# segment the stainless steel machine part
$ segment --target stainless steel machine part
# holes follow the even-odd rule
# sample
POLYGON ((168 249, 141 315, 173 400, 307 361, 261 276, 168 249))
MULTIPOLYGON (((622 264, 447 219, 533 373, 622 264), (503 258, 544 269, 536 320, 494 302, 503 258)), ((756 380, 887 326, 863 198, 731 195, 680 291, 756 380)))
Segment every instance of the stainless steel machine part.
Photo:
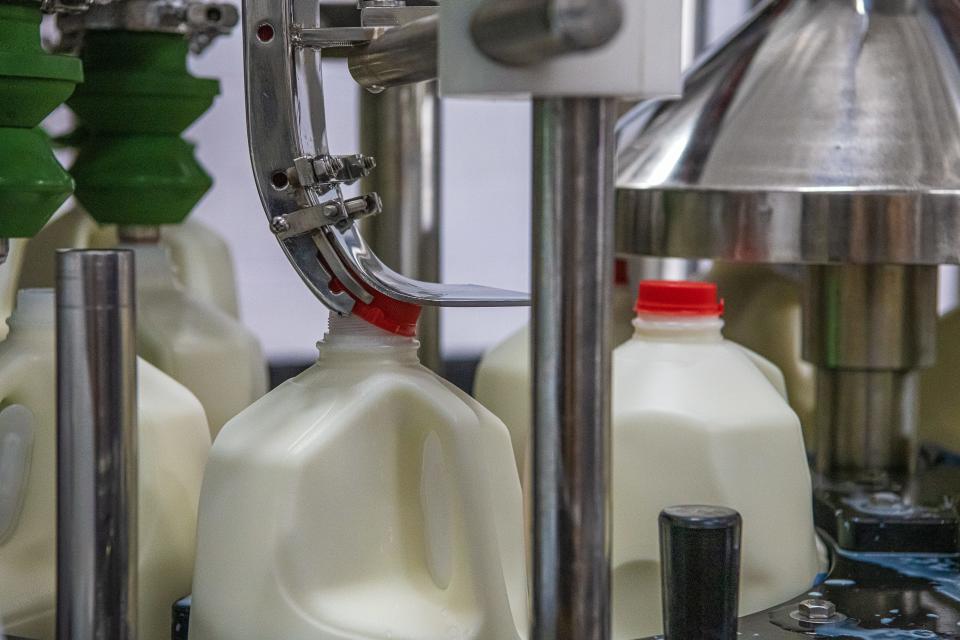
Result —
MULTIPOLYGON (((312 231, 282 237, 289 215, 312 218, 326 203, 345 208, 340 186, 350 180, 313 177, 313 185, 300 185, 298 166, 317 166, 313 161, 330 158, 327 146, 319 49, 296 43, 294 25, 311 25, 317 16, 295 16, 293 0, 245 0, 243 13, 248 133, 254 176, 266 215, 271 224, 288 258, 309 288, 330 309, 341 314, 350 314, 356 301, 371 302, 371 290, 401 301, 428 306, 523 306, 530 303, 527 294, 473 285, 440 284, 418 281, 401 275, 390 269, 372 252, 351 220, 317 224, 312 231)), ((367 198, 370 203, 380 202, 378 198, 367 198)))
POLYGON ((590 50, 608 43, 620 29, 623 17, 620 0, 486 0, 474 14, 471 24, 471 34, 478 48, 493 60, 509 66, 527 66, 566 54, 590 50))
POLYGON ((622 253, 767 262, 940 264, 960 262, 960 66, 958 62, 960 15, 950 2, 902 0, 766 0, 741 29, 711 51, 687 75, 681 100, 644 103, 623 119, 618 130, 617 248, 622 253))
POLYGON ((133 253, 126 251, 71 251, 58 252, 56 300, 57 345, 57 634, 58 640, 132 640, 136 636, 137 608, 137 479, 135 302, 133 253))
MULTIPOLYGON (((391 89, 376 95, 361 89, 361 148, 380 160, 379 170, 371 174, 363 183, 365 189, 377 192, 381 197, 385 214, 368 219, 361 226, 362 232, 376 254, 406 276, 420 280, 440 281, 440 153, 441 114, 436 82, 428 82, 391 89)), ((423 311, 420 321, 420 359, 428 367, 439 373, 442 368, 439 309, 429 308, 423 311)))
POLYGON ((817 382, 818 439, 817 468, 822 471, 912 470, 917 448, 918 382, 919 370, 934 363, 937 322, 937 268, 932 266, 866 265, 819 265, 806 268, 804 311, 804 358, 818 365, 817 382))
POLYGON ((438 16, 434 14, 385 31, 381 36, 375 38, 349 57, 349 68, 352 76, 358 84, 368 90, 379 91, 386 88, 437 79, 438 16))
POLYGON ((611 358, 608 338, 612 290, 613 131, 618 107, 613 99, 555 98, 534 101, 533 324, 533 366, 534 394, 532 536, 532 640, 608 640, 610 632, 610 402, 611 358))

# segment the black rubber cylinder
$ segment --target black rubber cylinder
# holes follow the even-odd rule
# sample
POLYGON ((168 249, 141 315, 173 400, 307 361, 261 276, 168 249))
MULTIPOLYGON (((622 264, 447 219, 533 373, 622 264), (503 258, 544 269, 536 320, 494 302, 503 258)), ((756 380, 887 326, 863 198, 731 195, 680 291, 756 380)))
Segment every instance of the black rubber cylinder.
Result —
POLYGON ((678 506, 665 509, 659 516, 664 635, 666 640, 734 640, 737 636, 737 620, 740 565, 741 517, 735 510, 722 507, 704 506, 678 506))

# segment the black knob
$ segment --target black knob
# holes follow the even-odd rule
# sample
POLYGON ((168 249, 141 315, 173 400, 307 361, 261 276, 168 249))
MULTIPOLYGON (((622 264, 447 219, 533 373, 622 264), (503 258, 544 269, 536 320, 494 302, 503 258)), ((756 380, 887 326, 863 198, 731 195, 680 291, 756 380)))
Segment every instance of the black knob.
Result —
POLYGON ((665 640, 736 640, 737 626, 741 531, 741 517, 736 511, 725 507, 703 506, 677 506, 662 510, 659 519, 664 634, 665 640))

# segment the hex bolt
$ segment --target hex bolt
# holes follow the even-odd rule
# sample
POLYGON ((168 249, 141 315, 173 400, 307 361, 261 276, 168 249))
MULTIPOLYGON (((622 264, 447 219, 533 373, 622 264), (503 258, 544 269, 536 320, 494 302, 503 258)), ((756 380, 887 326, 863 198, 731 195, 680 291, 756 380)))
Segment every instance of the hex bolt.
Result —
POLYGON ((819 622, 831 620, 836 614, 836 608, 835 604, 827 600, 819 599, 808 599, 799 603, 798 608, 798 612, 803 619, 813 622, 819 622))

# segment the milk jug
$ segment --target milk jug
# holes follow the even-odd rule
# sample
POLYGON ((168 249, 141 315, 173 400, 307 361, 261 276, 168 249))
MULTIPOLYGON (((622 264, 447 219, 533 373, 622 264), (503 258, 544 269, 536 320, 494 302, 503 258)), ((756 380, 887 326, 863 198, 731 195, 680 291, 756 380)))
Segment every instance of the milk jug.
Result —
MULTIPOLYGON (((532 421, 530 389, 531 351, 531 331, 529 323, 489 350, 483 357, 477 370, 474 388, 474 395, 478 401, 499 417, 509 429, 517 467, 523 477, 532 421)), ((613 347, 631 338, 632 330, 629 320, 633 315, 634 290, 631 286, 627 261, 618 260, 615 269, 615 281, 613 293, 613 347)))
POLYGON ((233 317, 189 292, 177 279, 167 248, 157 242, 122 245, 135 253, 137 298, 137 321, 138 351, 141 356, 188 388, 198 398, 205 409, 211 432, 214 437, 226 422, 267 391, 267 371, 265 361, 256 337, 233 317))
POLYGON ((920 417, 919 434, 922 441, 934 443, 960 454, 960 398, 957 391, 957 382, 960 377, 960 310, 953 310, 939 319, 937 329, 936 358, 934 366, 921 372, 920 377, 920 417))
POLYGON ((526 601, 521 490, 507 429, 492 413, 418 363, 414 322, 394 327, 401 335, 370 325, 355 316, 340 318, 332 314, 330 329, 321 345, 318 363, 265 396, 226 425, 212 448, 202 490, 190 640, 358 640, 513 640, 526 637, 526 601))
MULTIPOLYGON (((239 317, 236 281, 232 258, 226 241, 212 229, 190 218, 180 224, 161 226, 161 243, 168 247, 178 281, 195 296, 212 304, 233 317, 239 317)), ((118 244, 116 225, 98 225, 82 206, 76 205, 48 223, 28 244, 25 262, 27 269, 20 275, 17 267, 21 288, 54 286, 55 250, 62 248, 112 248, 118 244)))
POLYGON ((800 419, 808 449, 814 448, 816 429, 816 391, 815 366, 802 359, 802 314, 800 281, 769 265, 721 263, 717 262, 706 278, 715 283, 727 304, 724 331, 725 336, 768 359, 780 369, 785 379, 790 404, 800 419))
MULTIPOLYGON (((55 637, 56 428, 54 296, 51 290, 21 290, 11 319, 9 336, 0 346, 0 470, 0 609, 7 634, 47 640, 55 637)), ((147 640, 169 640, 170 604, 190 591, 195 547, 196 512, 204 466, 211 441, 201 405, 186 388, 141 359, 138 364, 138 550, 139 554, 138 637, 147 640)))
POLYGON ((660 511, 670 505, 705 504, 735 508, 743 517, 743 532, 740 611, 742 616, 780 603, 809 589, 821 568, 812 518, 811 485, 799 421, 771 379, 770 372, 757 367, 758 357, 722 337, 721 306, 715 284, 649 281, 640 284, 634 337, 613 351, 612 453, 613 457, 613 638, 623 640, 657 634, 661 629, 660 571, 657 517, 660 511))

